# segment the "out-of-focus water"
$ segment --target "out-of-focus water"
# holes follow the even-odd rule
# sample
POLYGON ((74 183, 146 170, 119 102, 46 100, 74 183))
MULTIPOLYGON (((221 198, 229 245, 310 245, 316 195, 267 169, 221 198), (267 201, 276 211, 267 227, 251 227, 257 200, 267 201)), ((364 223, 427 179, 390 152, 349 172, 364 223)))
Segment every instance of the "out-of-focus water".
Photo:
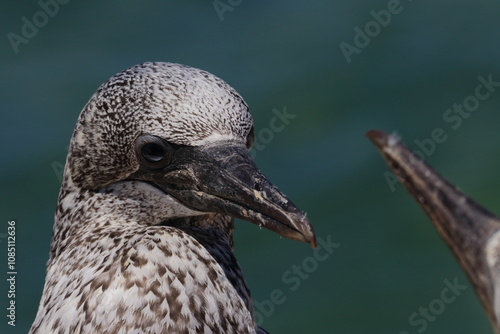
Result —
POLYGON ((5 333, 25 333, 34 319, 42 290, 61 172, 72 130, 80 110, 97 87, 111 75, 134 64, 150 60, 177 62, 207 70, 224 79, 244 96, 254 113, 257 138, 263 148, 255 154, 258 165, 298 206, 307 212, 321 240, 337 244, 333 253, 314 253, 307 245, 285 240, 268 231, 238 220, 235 247, 264 326, 272 333, 490 333, 490 327, 479 302, 461 270, 423 213, 399 185, 389 186, 384 177, 387 166, 363 134, 372 128, 398 132, 408 145, 423 152, 427 161, 471 196, 498 214, 500 132, 500 87, 492 86, 489 96, 462 114, 446 112, 473 95, 481 77, 500 83, 499 3, 495 1, 286 1, 260 2, 220 0, 231 8, 219 16, 212 1, 142 2, 127 3, 116 1, 97 3, 71 1, 56 8, 50 0, 2 3, 0 12, 1 42, 1 171, 0 290, 0 332, 5 333), (6 236, 8 220, 16 220, 17 236, 16 327, 7 326, 6 236), (285 126, 270 137, 259 129, 269 128, 275 109, 292 115, 285 126), (467 286, 450 305, 441 301, 441 291, 453 280, 467 286), (447 139, 440 143, 429 141, 435 128, 442 128, 447 139), (279 303, 269 301, 280 290, 279 303), (40 14, 44 6, 51 15, 40 14))

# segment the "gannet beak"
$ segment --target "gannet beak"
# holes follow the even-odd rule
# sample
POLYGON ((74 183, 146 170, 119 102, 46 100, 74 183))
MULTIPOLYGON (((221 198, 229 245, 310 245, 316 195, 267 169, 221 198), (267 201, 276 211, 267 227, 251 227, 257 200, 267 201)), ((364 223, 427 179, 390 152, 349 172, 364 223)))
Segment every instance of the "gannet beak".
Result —
POLYGON ((426 213, 441 236, 452 251, 466 273, 488 314, 496 333, 500 333, 500 328, 495 313, 495 278, 492 274, 492 260, 499 258, 497 254, 487 254, 492 245, 494 250, 498 253, 498 241, 496 233, 500 228, 500 220, 461 192, 421 160, 395 138, 380 131, 368 131, 367 136, 376 146, 394 173, 426 213))
POLYGON ((252 160, 247 149, 243 144, 226 142, 204 146, 194 147, 185 146, 178 149, 171 163, 161 171, 150 172, 143 174, 142 178, 154 183, 165 192, 169 194, 185 205, 195 210, 205 212, 214 212, 228 215, 248 221, 273 231, 286 238, 310 243, 312 247, 316 246, 315 234, 311 225, 305 215, 260 172, 252 160))

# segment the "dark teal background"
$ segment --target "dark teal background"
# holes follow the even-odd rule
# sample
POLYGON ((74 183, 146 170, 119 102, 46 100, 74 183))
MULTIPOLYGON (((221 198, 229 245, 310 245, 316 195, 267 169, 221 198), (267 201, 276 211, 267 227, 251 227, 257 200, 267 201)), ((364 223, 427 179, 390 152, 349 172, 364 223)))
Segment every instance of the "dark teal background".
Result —
POLYGON ((60 6, 58 13, 15 53, 7 37, 10 32, 20 35, 24 16, 30 21, 41 8, 36 0, 1 3, 0 8, 1 193, 0 266, 0 332, 5 333, 26 333, 34 319, 43 287, 61 168, 78 114, 97 87, 115 73, 143 61, 171 61, 202 68, 224 79, 241 93, 253 111, 257 132, 271 126, 275 108, 296 116, 257 153, 256 160, 262 171, 308 215, 320 238, 340 244, 333 254, 319 263, 307 258, 315 254, 307 245, 279 238, 276 234, 240 220, 236 222, 236 252, 255 300, 264 305, 275 289, 282 291, 280 303, 262 324, 272 333, 420 333, 491 333, 491 329, 481 305, 456 262, 423 213, 399 184, 392 192, 384 177, 387 167, 363 133, 372 128, 398 132, 410 147, 417 148, 415 141, 429 138, 434 128, 442 128, 447 136, 425 159, 480 203, 497 213, 500 185, 500 132, 500 89, 491 94, 455 131, 442 118, 446 110, 474 93, 480 75, 500 81, 500 5, 498 1, 425 0, 401 1, 401 9, 381 31, 348 63, 339 46, 342 41, 353 45, 356 25, 361 29, 374 18, 370 11, 386 10, 389 1, 278 1, 256 2, 244 0, 219 17, 211 1, 84 2, 75 0, 60 6), (17 221, 17 324, 15 328, 6 325, 6 240, 7 220, 17 221), (455 280, 469 287, 423 328, 409 323, 409 316, 439 298, 447 280, 455 280), (312 268, 305 279, 287 271, 305 261, 312 268), (286 272, 295 284, 281 278, 286 272))

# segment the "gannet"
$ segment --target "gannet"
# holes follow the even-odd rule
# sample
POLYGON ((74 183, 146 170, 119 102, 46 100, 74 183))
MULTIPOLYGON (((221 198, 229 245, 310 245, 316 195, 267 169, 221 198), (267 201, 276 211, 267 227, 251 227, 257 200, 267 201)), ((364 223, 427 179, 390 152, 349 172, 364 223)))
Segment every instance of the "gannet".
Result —
POLYGON ((233 218, 240 218, 273 231, 284 237, 316 245, 315 234, 306 216, 257 169, 248 152, 253 143, 253 121, 247 105, 240 95, 224 81, 205 71, 173 63, 150 62, 135 66, 115 75, 98 88, 81 112, 71 140, 58 201, 44 290, 30 333, 266 333, 255 324, 251 297, 233 252, 233 218))
POLYGON ((500 334, 500 220, 487 210, 468 197, 441 176, 402 144, 397 137, 373 129, 367 135, 377 147, 388 164, 402 183, 426 213, 439 233, 451 250, 468 277, 484 307, 496 334, 500 334))

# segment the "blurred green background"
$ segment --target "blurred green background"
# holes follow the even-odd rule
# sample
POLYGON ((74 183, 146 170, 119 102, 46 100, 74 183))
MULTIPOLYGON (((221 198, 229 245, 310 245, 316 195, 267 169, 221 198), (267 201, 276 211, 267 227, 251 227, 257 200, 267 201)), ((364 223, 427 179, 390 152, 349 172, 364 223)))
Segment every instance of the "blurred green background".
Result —
POLYGON ((397 131, 410 148, 417 148, 415 141, 429 138, 434 128, 442 128, 448 138, 426 154, 426 161, 479 202, 498 214, 500 125, 500 88, 491 94, 454 130, 443 118, 445 111, 474 94, 480 74, 500 83, 499 2, 447 0, 387 1, 218 1, 219 14, 211 1, 84 2, 76 0, 52 9, 52 17, 38 13, 43 10, 37 1, 3 2, 0 6, 1 45, 0 90, 1 100, 1 209, 0 250, 1 262, 0 333, 26 333, 35 316, 42 290, 62 167, 72 131, 80 110, 100 84, 117 72, 143 61, 170 61, 201 68, 223 78, 245 98, 254 113, 257 137, 265 146, 254 157, 264 173, 302 209, 306 211, 320 238, 341 245, 323 261, 312 260, 313 252, 307 245, 279 238, 276 234, 237 220, 236 251, 266 329, 273 333, 491 333, 490 325, 479 302, 457 263, 422 212, 399 184, 391 188, 384 177, 387 167, 363 133, 371 129, 397 131), (6 261, 7 220, 17 221, 17 327, 7 326, 6 261), (443 310, 439 301, 446 280, 455 281, 468 287, 443 310), (270 127, 276 109, 295 116, 281 131, 258 131, 270 127), (277 288, 286 299, 271 310, 268 301, 277 288), (29 38, 23 39, 23 24, 35 22, 40 26, 36 32, 24 29, 29 38), (339 45, 361 46, 346 58, 339 45), (419 311, 433 306, 427 321, 419 311), (368 28, 369 41, 356 35, 368 28), (384 24, 374 23, 376 15, 384 24), (292 271, 300 265, 302 273, 292 271))

